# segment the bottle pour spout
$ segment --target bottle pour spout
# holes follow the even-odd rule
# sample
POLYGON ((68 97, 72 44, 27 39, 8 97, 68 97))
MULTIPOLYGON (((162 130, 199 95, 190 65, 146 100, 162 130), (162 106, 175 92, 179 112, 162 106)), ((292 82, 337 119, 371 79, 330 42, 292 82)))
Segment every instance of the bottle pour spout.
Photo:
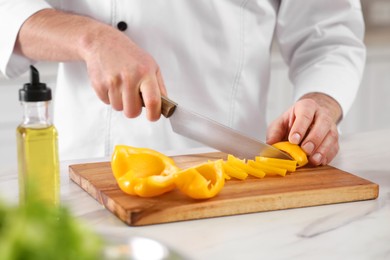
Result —
POLYGON ((32 87, 36 87, 40 85, 40 81, 39 74, 38 70, 33 66, 31 64, 30 69, 30 83, 32 87))
POLYGON ((30 68, 30 83, 28 83, 24 84, 23 88, 19 90, 19 101, 32 102, 48 101, 52 100, 51 89, 47 87, 45 83, 40 82, 39 72, 38 71, 35 67, 31 65, 30 68))

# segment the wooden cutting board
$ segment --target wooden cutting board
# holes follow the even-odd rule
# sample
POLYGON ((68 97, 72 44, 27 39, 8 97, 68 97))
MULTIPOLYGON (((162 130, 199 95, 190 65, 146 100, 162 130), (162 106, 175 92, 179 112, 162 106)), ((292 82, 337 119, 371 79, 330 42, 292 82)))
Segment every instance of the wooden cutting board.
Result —
MULTIPOLYGON (((195 200, 187 197, 177 190, 154 198, 142 198, 125 194, 119 188, 113 176, 109 162, 94 163, 71 165, 69 168, 70 178, 110 211, 127 224, 132 226, 136 226, 223 216, 311 206, 374 199, 378 197, 379 188, 377 184, 330 166, 312 167, 304 167, 285 177, 276 176, 259 179, 249 177, 243 181, 233 179, 226 182, 225 187, 216 197, 206 200, 195 200)), ((185 155, 173 157, 179 167, 186 168, 210 160, 226 158, 226 154, 218 153, 209 153, 207 154, 185 155)))

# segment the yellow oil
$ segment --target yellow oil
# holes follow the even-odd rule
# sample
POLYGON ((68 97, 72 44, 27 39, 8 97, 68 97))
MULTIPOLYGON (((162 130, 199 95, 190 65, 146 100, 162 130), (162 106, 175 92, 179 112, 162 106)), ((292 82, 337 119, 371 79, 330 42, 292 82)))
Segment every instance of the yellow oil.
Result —
POLYGON ((30 200, 38 200, 47 202, 54 205, 58 205, 59 201, 60 183, 59 165, 57 143, 57 132, 54 126, 53 125, 43 128, 25 128, 21 125, 17 129, 18 161, 19 181, 19 190, 20 204, 30 200))

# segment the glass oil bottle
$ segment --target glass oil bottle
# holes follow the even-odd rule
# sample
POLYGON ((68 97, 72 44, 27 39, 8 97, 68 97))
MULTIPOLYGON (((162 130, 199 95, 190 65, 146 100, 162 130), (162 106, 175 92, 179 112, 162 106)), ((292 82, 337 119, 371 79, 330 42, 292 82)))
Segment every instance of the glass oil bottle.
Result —
POLYGON ((38 69, 30 65, 30 83, 24 84, 23 88, 19 90, 19 99, 23 108, 23 121, 17 128, 16 132, 17 138, 18 165, 19 183, 19 200, 21 204, 31 201, 43 201, 55 206, 59 204, 60 182, 60 177, 57 141, 57 131, 55 127, 52 123, 49 115, 51 99, 52 100, 51 89, 47 87, 45 83, 40 82, 38 69))

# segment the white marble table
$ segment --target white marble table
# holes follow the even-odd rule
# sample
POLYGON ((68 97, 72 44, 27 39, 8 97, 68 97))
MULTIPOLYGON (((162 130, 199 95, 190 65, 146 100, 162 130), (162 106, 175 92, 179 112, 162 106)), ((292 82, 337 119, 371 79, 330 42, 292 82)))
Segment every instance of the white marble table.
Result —
MULTIPOLYGON (((371 259, 390 259, 390 129, 341 137, 341 149, 338 156, 331 165, 374 182, 380 185, 380 193, 378 199, 374 200, 304 208, 242 215, 139 227, 128 227, 104 208, 78 186, 68 179, 67 166, 78 162, 62 162, 61 198, 64 204, 70 207, 73 213, 97 231, 108 238, 113 237, 123 240, 135 236, 141 236, 155 239, 177 250, 190 259, 371 259)), ((18 202, 16 165, 0 169, 0 197, 11 202, 18 202)), ((96 161, 94 158, 86 161, 96 161)))

